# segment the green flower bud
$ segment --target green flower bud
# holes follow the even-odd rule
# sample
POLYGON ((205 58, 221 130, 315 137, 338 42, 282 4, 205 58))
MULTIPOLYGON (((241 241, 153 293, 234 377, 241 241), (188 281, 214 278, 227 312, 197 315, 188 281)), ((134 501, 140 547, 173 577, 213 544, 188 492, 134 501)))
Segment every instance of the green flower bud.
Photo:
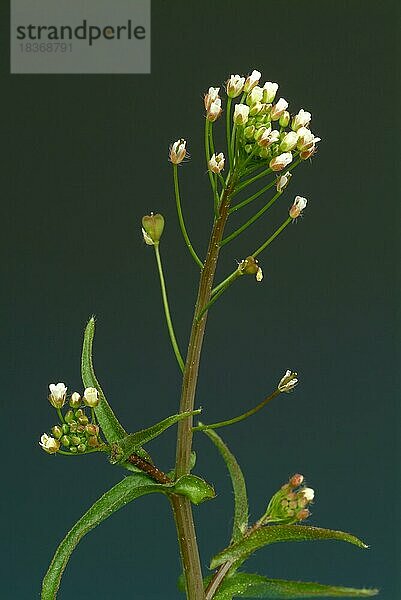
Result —
POLYGON ((77 448, 79 453, 80 452, 82 453, 86 451, 86 445, 82 443, 80 444, 79 444, 77 448))
POLYGON ((70 432, 72 433, 76 433, 78 424, 77 421, 74 420, 69 423, 70 432))
MULTIPOLYGON (((150 215, 147 215, 142 218, 142 231, 146 244, 151 245, 158 244, 164 229, 164 218, 160 213, 155 214, 151 213, 150 215)), ((85 401, 85 395, 84 398, 85 401)))
POLYGON ((99 428, 97 425, 93 424, 88 424, 87 426, 86 424, 85 431, 86 433, 91 436, 97 436, 99 433, 99 428))
POLYGON ((72 410, 68 410, 66 414, 65 415, 64 420, 65 418, 66 423, 69 423, 74 420, 74 412, 72 410))
POLYGON ((290 114, 288 111, 284 111, 284 112, 279 119, 279 125, 284 128, 288 126, 290 119, 290 114))
POLYGON ((54 437, 54 438, 59 439, 62 437, 63 433, 62 429, 59 425, 55 425, 51 430, 54 437))
POLYGON ((72 453, 77 453, 78 450, 76 446, 70 446, 69 451, 72 453))
POLYGON ((66 447, 69 447, 71 443, 70 439, 67 435, 63 435, 60 440, 62 445, 66 447))
POLYGON ((74 413, 75 417, 77 420, 81 417, 85 416, 85 413, 83 409, 81 408, 78 409, 74 411, 76 412, 74 413))
POLYGON ((87 416, 82 416, 84 417, 79 417, 79 419, 78 420, 81 425, 86 426, 89 422, 89 420, 87 416))
POLYGON ((245 127, 244 132, 244 134, 247 139, 253 139, 253 138, 255 131, 255 127, 256 126, 253 125, 245 127))
POLYGON ((80 437, 77 436, 77 435, 73 435, 69 437, 72 444, 77 446, 81 441, 80 437))
POLYGON ((69 426, 67 424, 63 424, 62 426, 62 430, 63 434, 68 434, 70 430, 69 426))
POLYGON ((70 407, 74 409, 78 409, 80 407, 81 403, 81 397, 79 393, 78 392, 74 392, 71 396, 69 403, 70 407))

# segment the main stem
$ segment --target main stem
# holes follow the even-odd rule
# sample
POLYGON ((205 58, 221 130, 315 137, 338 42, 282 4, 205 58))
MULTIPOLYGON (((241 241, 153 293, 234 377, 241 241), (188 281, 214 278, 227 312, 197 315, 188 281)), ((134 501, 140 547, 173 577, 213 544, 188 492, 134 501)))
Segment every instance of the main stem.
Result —
MULTIPOLYGON (((207 317, 207 310, 198 321, 197 317, 210 300, 221 241, 228 216, 228 212, 233 185, 230 180, 223 193, 219 213, 214 222, 203 270, 201 274, 197 298, 183 377, 180 412, 193 411, 203 341, 207 317)), ((184 496, 173 496, 172 501, 177 530, 181 556, 186 582, 187 600, 204 600, 205 596, 195 529, 190 501, 184 496)), ((178 426, 175 473, 177 477, 187 474, 189 470, 193 434, 192 429, 194 418, 190 417, 179 422, 178 426)))

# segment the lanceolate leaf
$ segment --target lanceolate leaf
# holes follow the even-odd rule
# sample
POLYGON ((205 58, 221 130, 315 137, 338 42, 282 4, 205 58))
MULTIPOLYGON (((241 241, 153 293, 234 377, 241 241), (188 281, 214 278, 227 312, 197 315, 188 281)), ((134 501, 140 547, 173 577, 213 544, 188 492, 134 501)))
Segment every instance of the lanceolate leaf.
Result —
POLYGON ((95 322, 93 316, 89 321, 85 330, 82 351, 81 370, 83 383, 85 387, 94 387, 98 390, 100 401, 98 405, 95 409, 96 416, 108 443, 116 442, 126 436, 126 432, 118 420, 106 399, 102 389, 96 377, 93 366, 92 352, 93 342, 95 331, 95 322))
POLYGON ((112 463, 123 462, 133 453, 141 449, 141 446, 158 436, 171 426, 180 420, 201 412, 200 410, 196 410, 173 415, 154 425, 148 428, 128 435, 113 445, 111 460, 112 463))
POLYGON ((295 542, 321 540, 338 540, 347 542, 355 545, 361 548, 368 548, 363 542, 351 534, 339 531, 300 525, 279 525, 275 526, 266 526, 262 527, 243 539, 222 551, 212 559, 211 565, 211 569, 215 568, 226 561, 230 561, 234 562, 239 560, 242 562, 258 549, 270 544, 280 542, 295 542))
POLYGON ((324 597, 328 598, 335 597, 353 597, 364 598, 373 596, 377 594, 379 590, 373 589, 359 589, 326 585, 310 582, 297 582, 267 578, 256 574, 238 573, 225 580, 215 595, 213 600, 228 600, 239 597, 250 598, 291 599, 313 598, 324 597))
POLYGON ((248 526, 248 501, 245 480, 242 472, 236 459, 219 435, 214 430, 202 430, 212 441, 216 446, 225 462, 231 478, 234 494, 234 516, 231 542, 236 542, 242 538, 248 526))
POLYGON ((43 581, 41 600, 52 600, 56 598, 63 572, 72 553, 82 538, 92 529, 128 503, 143 495, 157 492, 167 494, 175 493, 187 496, 193 503, 197 504, 214 496, 214 491, 212 487, 200 478, 193 475, 186 475, 180 478, 176 482, 169 484, 157 484, 145 475, 138 474, 127 477, 113 487, 94 503, 91 507, 72 528, 58 547, 43 581))

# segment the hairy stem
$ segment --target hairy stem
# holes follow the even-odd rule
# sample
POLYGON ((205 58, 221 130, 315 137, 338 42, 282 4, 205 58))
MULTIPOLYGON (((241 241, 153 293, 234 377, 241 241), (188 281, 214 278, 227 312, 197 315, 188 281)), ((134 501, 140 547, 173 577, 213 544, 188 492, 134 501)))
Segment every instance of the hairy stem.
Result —
MULTIPOLYGON (((223 192, 220 207, 219 216, 215 219, 203 271, 201 273, 197 299, 196 303, 183 378, 180 412, 193 411, 204 334, 207 318, 207 312, 198 320, 198 316, 210 300, 221 241, 227 219, 233 182, 229 181, 227 187, 223 192)), ((203 582, 192 512, 191 505, 188 499, 181 496, 171 498, 176 524, 182 561, 185 575, 188 600, 204 600, 203 582)), ((176 462, 175 470, 177 478, 189 472, 193 435, 192 428, 194 418, 190 417, 178 423, 176 462)))

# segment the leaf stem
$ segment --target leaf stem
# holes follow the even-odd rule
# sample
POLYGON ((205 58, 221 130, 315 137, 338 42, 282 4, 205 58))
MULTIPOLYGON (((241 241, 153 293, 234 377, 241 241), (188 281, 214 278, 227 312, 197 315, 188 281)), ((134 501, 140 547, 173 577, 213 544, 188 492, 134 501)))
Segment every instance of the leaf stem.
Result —
POLYGON ((292 217, 288 217, 287 219, 262 245, 252 254, 253 258, 256 258, 273 240, 286 228, 289 223, 293 221, 292 217))
POLYGON ((247 221, 244 224, 221 241, 221 247, 233 240, 263 215, 274 203, 283 192, 277 192, 269 202, 247 221))
POLYGON ((212 296, 210 300, 206 306, 202 309, 197 318, 199 321, 205 313, 205 312, 209 310, 214 303, 227 289, 237 278, 241 276, 241 274, 237 269, 229 276, 216 288, 216 292, 212 292, 212 296))
POLYGON ((159 275, 163 303, 167 325, 170 338, 173 349, 175 355, 180 368, 183 373, 184 370, 184 362, 178 346, 172 322, 169 306, 166 287, 165 282, 163 271, 161 258, 159 249, 159 245, 158 243, 154 245, 155 253, 159 275))
POLYGON ((194 249, 191 242, 187 232, 184 220, 182 211, 180 193, 179 189, 178 168, 178 164, 173 164, 174 189, 175 191, 176 204, 179 222, 181 230, 183 236, 189 251, 194 260, 199 267, 203 270, 203 264, 194 249))
POLYGON ((222 427, 228 426, 241 421, 253 415, 259 411, 267 405, 273 399, 280 394, 280 391, 277 389, 256 406, 248 411, 238 416, 231 419, 211 424, 204 424, 193 427, 193 431, 201 431, 207 429, 216 429, 222 427))

